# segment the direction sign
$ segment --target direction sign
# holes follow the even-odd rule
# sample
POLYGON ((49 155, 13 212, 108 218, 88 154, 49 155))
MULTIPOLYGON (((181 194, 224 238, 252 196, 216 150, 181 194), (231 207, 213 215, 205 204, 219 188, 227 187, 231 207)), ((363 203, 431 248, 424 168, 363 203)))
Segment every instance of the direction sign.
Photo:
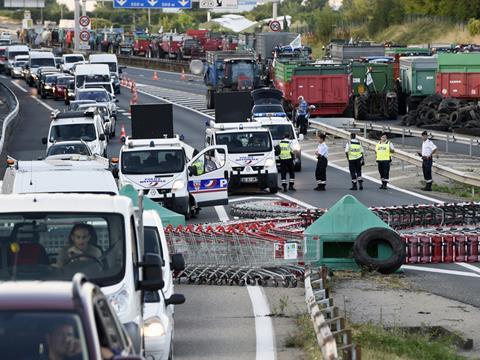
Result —
POLYGON ((113 0, 113 8, 122 8, 126 9, 131 8, 167 8, 190 9, 192 6, 192 0, 113 0))
POLYGON ((83 31, 81 31, 79 35, 81 41, 86 42, 88 42, 90 39, 90 32, 85 30, 83 31))
POLYGON ((200 0, 200 8, 221 9, 234 9, 238 8, 238 0, 200 0))
POLYGON ((14 7, 25 8, 44 8, 45 6, 45 0, 4 0, 4 5, 2 5, 6 8, 14 7))
POLYGON ((275 20, 274 20, 272 21, 271 21, 269 26, 272 31, 277 32, 281 30, 281 25, 279 21, 275 20))
POLYGON ((85 28, 89 26, 90 22, 90 18, 87 16, 82 16, 79 18, 79 22, 80 26, 85 28))

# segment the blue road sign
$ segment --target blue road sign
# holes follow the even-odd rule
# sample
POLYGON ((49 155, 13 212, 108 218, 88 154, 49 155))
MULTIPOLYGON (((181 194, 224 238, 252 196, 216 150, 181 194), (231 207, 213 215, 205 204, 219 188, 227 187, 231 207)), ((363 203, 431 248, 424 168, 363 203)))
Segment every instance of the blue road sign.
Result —
POLYGON ((134 8, 167 8, 190 9, 192 6, 192 0, 113 0, 113 8, 121 8, 125 9, 134 8))

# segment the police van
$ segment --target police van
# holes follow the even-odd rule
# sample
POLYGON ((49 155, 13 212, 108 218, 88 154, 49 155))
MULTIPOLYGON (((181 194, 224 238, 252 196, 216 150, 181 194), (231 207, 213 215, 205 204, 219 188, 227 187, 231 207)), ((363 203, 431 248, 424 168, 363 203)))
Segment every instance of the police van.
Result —
MULTIPOLYGON (((252 96, 254 103, 251 116, 253 121, 259 122, 264 127, 270 131, 275 146, 279 145, 280 141, 284 139, 285 135, 288 134, 293 144, 293 148, 296 153, 294 160, 295 171, 301 171, 301 146, 299 142, 303 140, 304 138, 303 134, 299 134, 298 136, 292 123, 289 119, 281 103, 283 96, 281 90, 266 88, 263 88, 252 91, 252 96)), ((276 160, 278 166, 280 161, 277 155, 276 160)))
POLYGON ((120 150, 119 165, 114 173, 118 178, 119 187, 129 183, 137 190, 143 190, 144 194, 153 200, 174 211, 185 215, 187 219, 196 214, 202 207, 228 204, 228 179, 227 146, 223 145, 208 147, 193 157, 192 153, 193 149, 173 134, 173 121, 171 104, 132 105, 132 137, 127 137, 125 143, 120 150), (159 119, 158 123, 151 120, 159 119))

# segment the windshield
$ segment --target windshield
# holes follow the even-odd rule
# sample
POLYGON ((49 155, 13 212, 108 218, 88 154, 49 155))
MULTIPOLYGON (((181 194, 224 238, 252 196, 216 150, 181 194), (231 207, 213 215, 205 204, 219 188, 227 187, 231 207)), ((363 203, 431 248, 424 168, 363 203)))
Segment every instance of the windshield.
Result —
POLYGON ((55 67, 55 62, 53 58, 33 58, 30 60, 31 64, 31 68, 36 68, 46 66, 50 66, 55 67))
POLYGON ((184 154, 182 150, 143 150, 139 151, 126 151, 122 152, 122 156, 121 165, 123 174, 158 174, 177 173, 184 170, 185 162, 184 154))
POLYGON ((77 140, 92 141, 96 140, 96 135, 95 128, 94 124, 90 123, 84 123, 82 124, 58 125, 52 127, 50 137, 50 142, 59 141, 77 140))
POLYGON ((58 77, 57 80, 57 85, 66 85, 64 86, 68 85, 69 81, 73 80, 71 79, 73 78, 63 77, 58 77))
POLYGON ((9 52, 8 58, 11 60, 16 58, 15 57, 15 56, 22 55, 29 55, 29 52, 27 51, 15 51, 13 52, 9 52))
POLYGON ((83 62, 84 60, 83 56, 67 56, 69 57, 65 57, 64 60, 65 63, 70 63, 83 62))
POLYGON ((2 244, 2 259, 0 275, 0 280, 63 280, 70 281, 75 273, 82 272, 93 282, 102 287, 114 284, 123 277, 125 256, 124 251, 124 228, 123 217, 119 214, 103 213, 53 213, 35 212, 33 213, 12 213, 0 214, 0 240, 2 244))
POLYGON ((17 67, 22 67, 28 62, 26 61, 16 61, 14 66, 17 67))
MULTIPOLYGON (((4 56, 5 54, 5 49, 0 49, 0 56, 4 56)), ((0 43, 1 45, 1 41, 0 43)))
POLYGON ((76 79, 76 84, 77 88, 81 88, 86 83, 110 83, 110 75, 102 75, 98 74, 96 75, 77 75, 75 79, 76 79))
POLYGON ((89 148, 86 144, 80 143, 72 143, 68 144, 56 144, 50 147, 47 152, 47 156, 57 155, 72 154, 87 155, 87 156, 91 155, 90 149, 89 148))
POLYGON ((58 76, 59 75, 48 75, 50 76, 46 76, 45 81, 47 83, 51 83, 55 82, 58 76))
POLYGON ((253 79, 253 64, 249 62, 248 63, 242 62, 238 62, 236 63, 232 63, 232 67, 231 74, 232 82, 238 82, 238 81, 240 77, 240 81, 243 78, 253 79))
POLYGON ((109 98, 108 94, 104 91, 100 91, 96 90, 97 91, 84 91, 78 92, 77 99, 78 100, 93 100, 97 102, 109 102, 109 98))
POLYGON ((85 84, 84 88, 103 88, 108 92, 110 93, 111 91, 111 85, 110 83, 108 84, 100 84, 102 85, 96 84, 85 84))
POLYGON ((270 138, 269 133, 264 131, 262 132, 257 131, 255 132, 223 133, 216 135, 216 145, 227 145, 229 153, 235 153, 264 152, 271 151, 272 147, 270 138))
POLYGON ((106 119, 110 118, 109 117, 109 114, 108 109, 104 106, 96 106, 96 103, 92 103, 94 104, 79 104, 76 106, 78 110, 86 110, 93 107, 93 108, 98 109, 99 113, 106 119))
POLYGON ((270 113, 285 113, 284 109, 283 109, 282 105, 270 104, 266 105, 255 105, 253 108, 252 112, 253 114, 270 113))
POLYGON ((117 73, 117 64, 115 62, 111 62, 93 61, 92 64, 104 64, 108 65, 110 73, 111 72, 117 73))
POLYGON ((290 139, 294 139, 295 137, 292 125, 290 124, 279 124, 277 125, 264 125, 264 127, 268 128, 272 136, 273 140, 281 140, 286 136, 284 135, 288 134, 290 139))
POLYGON ((157 227, 151 226, 145 226, 144 229, 144 252, 147 253, 152 253, 157 254, 161 256, 161 259, 164 259, 163 252, 163 248, 162 250, 160 236, 158 232, 157 227))
POLYGON ((48 351, 54 349, 59 358, 84 360, 88 359, 88 351, 85 337, 79 315, 73 312, 35 311, 23 311, 9 310, 11 311, 0 311, 0 332, 2 340, 0 343, 0 351, 3 359, 32 360, 49 359, 48 351))

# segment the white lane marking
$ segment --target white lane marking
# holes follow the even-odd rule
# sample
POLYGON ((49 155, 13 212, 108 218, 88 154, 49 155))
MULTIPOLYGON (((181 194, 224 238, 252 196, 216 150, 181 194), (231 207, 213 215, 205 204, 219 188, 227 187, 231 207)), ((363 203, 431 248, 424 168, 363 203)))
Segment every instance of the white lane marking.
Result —
POLYGON ((224 206, 218 205, 216 206, 214 206, 214 208, 220 221, 222 222, 226 222, 230 220, 230 219, 226 211, 224 206))
MULTIPOLYGON (((179 73, 166 71, 150 69, 136 67, 134 66, 127 66, 127 68, 131 68, 139 70, 152 72, 156 71, 158 73, 171 74, 169 75, 181 74, 179 73)), ((195 78, 202 79, 202 77, 197 75, 189 74, 187 75, 190 77, 195 78)), ((136 74, 132 74, 130 75, 134 75, 136 74)))
POLYGON ((46 103, 39 99, 34 95, 31 95, 31 99, 32 98, 40 104, 46 108, 51 111, 52 111, 56 110, 50 106, 46 103))
POLYGON ((299 205, 308 209, 317 209, 317 207, 297 199, 288 195, 281 193, 277 193, 276 195, 282 198, 298 204, 299 205))
POLYGON ((456 264, 466 268, 473 271, 477 273, 480 273, 480 268, 477 267, 469 263, 465 263, 461 262, 463 263, 456 263, 456 264))
POLYGON ((15 86, 20 90, 25 93, 28 93, 28 90, 24 88, 20 85, 17 83, 13 81, 11 81, 11 84, 15 86))
MULTIPOLYGON (((413 191, 407 190, 393 185, 389 185, 389 188, 418 198, 436 203, 443 204, 444 202, 438 199, 437 199, 420 194, 413 191)), ((330 161, 329 160, 328 165, 338 170, 342 171, 346 173, 350 173, 348 169, 334 164, 330 161)), ((363 178, 378 184, 382 183, 381 182, 381 181, 375 178, 373 178, 369 176, 362 176, 363 178)), ((317 160, 313 155, 307 154, 302 152, 302 156, 307 158, 313 161, 317 161, 317 160)))
POLYGON ((270 310, 267 298, 262 287, 256 286, 247 286, 247 290, 251 301, 255 320, 256 346, 256 360, 276 360, 276 350, 274 340, 274 333, 272 321, 270 314, 270 310))
POLYGON ((257 199, 266 200, 280 200, 276 197, 263 197, 257 196, 259 197, 253 196, 251 197, 242 197, 233 199, 229 199, 229 202, 235 202, 251 200, 257 199))
POLYGON ((440 269, 436 268, 424 267, 409 265, 403 265, 400 269, 419 271, 437 273, 442 274, 453 275, 471 277, 480 277, 480 274, 477 274, 469 272, 460 271, 454 270, 440 269))

